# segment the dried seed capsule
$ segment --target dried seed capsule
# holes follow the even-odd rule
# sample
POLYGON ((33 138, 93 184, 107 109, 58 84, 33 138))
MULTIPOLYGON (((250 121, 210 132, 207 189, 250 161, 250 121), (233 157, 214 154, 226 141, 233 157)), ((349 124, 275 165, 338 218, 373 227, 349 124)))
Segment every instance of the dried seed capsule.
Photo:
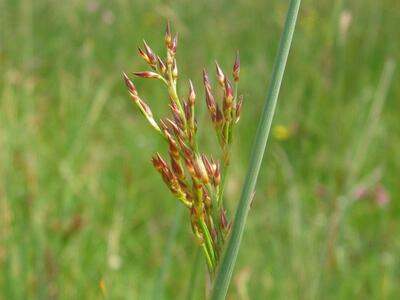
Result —
POLYGON ((235 61, 233 67, 233 73, 234 81, 237 82, 239 81, 240 66, 240 62, 239 51, 237 51, 235 61))

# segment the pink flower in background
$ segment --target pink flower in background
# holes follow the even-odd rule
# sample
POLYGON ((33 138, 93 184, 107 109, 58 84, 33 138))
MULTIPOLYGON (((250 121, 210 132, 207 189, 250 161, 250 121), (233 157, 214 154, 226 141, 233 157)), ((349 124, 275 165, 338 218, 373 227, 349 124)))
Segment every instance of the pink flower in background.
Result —
POLYGON ((379 185, 375 188, 374 195, 374 199, 378 206, 383 207, 387 206, 390 201, 390 197, 387 191, 384 187, 383 185, 379 185))

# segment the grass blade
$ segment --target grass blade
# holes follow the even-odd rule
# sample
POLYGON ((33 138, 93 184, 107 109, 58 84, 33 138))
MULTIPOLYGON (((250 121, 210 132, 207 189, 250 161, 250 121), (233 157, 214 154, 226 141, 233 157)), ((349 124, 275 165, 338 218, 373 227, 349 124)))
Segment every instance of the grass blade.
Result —
POLYGON ((276 105, 282 80, 289 51, 299 9, 301 0, 291 0, 289 6, 284 28, 278 51, 267 96, 256 135, 255 143, 253 147, 250 164, 247 173, 244 185, 236 213, 231 236, 228 242, 227 248, 219 269, 215 279, 211 300, 220 300, 225 298, 233 271, 242 238, 251 200, 255 187, 265 149, 276 105))

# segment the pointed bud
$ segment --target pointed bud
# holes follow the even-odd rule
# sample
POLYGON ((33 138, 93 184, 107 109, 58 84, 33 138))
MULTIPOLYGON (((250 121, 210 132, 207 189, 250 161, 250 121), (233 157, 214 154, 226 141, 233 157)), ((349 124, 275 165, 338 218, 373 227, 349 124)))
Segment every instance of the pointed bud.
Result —
POLYGON ((188 101, 190 105, 190 106, 194 106, 196 96, 193 85, 191 80, 189 80, 189 92, 188 101))
POLYGON ((191 159, 193 156, 193 154, 191 150, 184 142, 179 136, 178 139, 177 137, 178 141, 178 142, 182 150, 183 154, 183 156, 191 159))
POLYGON ((197 157, 196 158, 196 162, 195 167, 196 173, 200 180, 205 184, 207 184, 209 181, 209 179, 206 168, 205 167, 201 158, 197 157))
POLYGON ((203 69, 203 79, 204 85, 207 89, 208 86, 209 90, 211 88, 209 80, 208 75, 205 69, 203 69))
POLYGON ((188 171, 192 178, 196 178, 196 174, 192 161, 191 157, 184 156, 183 158, 184 158, 185 165, 188 171))
POLYGON ((214 115, 216 110, 214 97, 213 96, 211 92, 209 87, 207 86, 206 85, 205 91, 206 101, 207 107, 209 111, 212 115, 214 115))
POLYGON ((123 72, 123 76, 124 80, 129 92, 132 96, 136 96, 138 95, 137 90, 133 83, 128 77, 125 72, 124 74, 123 72))
POLYGON ((146 63, 150 64, 151 66, 151 61, 147 54, 139 47, 137 47, 138 51, 140 55, 146 63))
POLYGON ((160 119, 160 126, 162 131, 166 137, 167 137, 173 134, 173 133, 169 127, 167 125, 164 120, 160 119))
POLYGON ((240 60, 239 51, 237 51, 235 61, 233 67, 233 73, 234 81, 237 82, 239 81, 240 65, 240 60))
POLYGON ((175 55, 177 49, 178 41, 178 33, 176 33, 175 37, 173 39, 169 49, 172 55, 175 55))
POLYGON ((171 164, 173 172, 178 178, 184 178, 184 171, 181 165, 176 157, 174 157, 171 153, 171 164))
POLYGON ((177 137, 182 137, 184 135, 182 131, 175 122, 169 119, 166 119, 167 122, 170 126, 174 132, 177 137))
POLYGON ((211 198, 208 192, 204 186, 202 187, 203 193, 203 201, 206 208, 209 209, 211 208, 211 198))
POLYGON ((179 151, 177 142, 173 139, 171 135, 167 135, 168 142, 169 146, 169 152, 175 159, 179 159, 179 151))
POLYGON ((160 57, 158 56, 157 55, 157 59, 159 67, 164 77, 167 77, 167 69, 164 63, 160 57))
POLYGON ((240 94, 239 99, 236 105, 236 111, 235 116, 236 114, 236 118, 235 122, 237 123, 240 119, 240 116, 243 103, 243 95, 241 95, 240 94))
POLYGON ((225 76, 222 70, 217 62, 216 63, 216 73, 219 84, 223 87, 224 87, 224 84, 225 76))
POLYGON ((155 66, 157 65, 157 60, 156 56, 154 52, 148 45, 145 40, 143 40, 145 51, 150 62, 149 63, 150 65, 155 66))
POLYGON ((233 99, 233 92, 232 87, 228 79, 226 77, 225 79, 225 95, 224 95, 228 102, 231 103, 233 99))
POLYGON ((176 125, 182 130, 184 130, 183 127, 183 117, 181 114, 181 112, 177 106, 176 103, 171 101, 169 105, 170 108, 173 115, 174 120, 176 125))
POLYGON ((140 72, 133 72, 134 75, 139 77, 146 78, 155 78, 160 79, 161 77, 158 73, 150 71, 144 71, 140 72))
POLYGON ((233 92, 232 87, 228 79, 226 77, 225 79, 225 88, 223 102, 223 109, 226 120, 229 121, 231 118, 230 114, 232 106, 233 100, 233 92))
POLYGON ((171 47, 172 39, 171 35, 170 24, 169 19, 167 22, 165 34, 165 39, 166 47, 169 48, 171 47))
POLYGON ((223 115, 221 110, 218 104, 216 105, 215 122, 216 126, 220 127, 219 126, 223 123, 223 115))
POLYGON ((142 99, 138 99, 138 103, 142 108, 145 114, 150 117, 154 117, 153 116, 152 112, 150 108, 142 99))
POLYGON ((229 231, 230 227, 230 225, 227 219, 225 209, 221 207, 220 212, 220 222, 221 228, 226 234, 229 231))
POLYGON ((152 158, 152 162, 157 171, 160 171, 166 168, 167 168, 167 163, 165 161, 158 152, 157 152, 155 156, 152 158))

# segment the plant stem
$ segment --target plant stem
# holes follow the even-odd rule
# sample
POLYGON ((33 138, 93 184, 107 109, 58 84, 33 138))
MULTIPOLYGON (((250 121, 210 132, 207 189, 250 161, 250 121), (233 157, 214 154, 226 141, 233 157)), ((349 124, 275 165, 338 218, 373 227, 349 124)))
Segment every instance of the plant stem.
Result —
POLYGON ((216 276, 212 293, 211 300, 221 300, 225 298, 236 261, 246 222, 250 206, 250 202, 254 191, 262 160, 264 154, 273 117, 285 68, 300 5, 301 0, 291 0, 289 6, 284 28, 275 62, 268 92, 265 102, 257 132, 251 156, 251 159, 235 217, 232 230, 232 234, 228 242, 227 248, 216 276))

